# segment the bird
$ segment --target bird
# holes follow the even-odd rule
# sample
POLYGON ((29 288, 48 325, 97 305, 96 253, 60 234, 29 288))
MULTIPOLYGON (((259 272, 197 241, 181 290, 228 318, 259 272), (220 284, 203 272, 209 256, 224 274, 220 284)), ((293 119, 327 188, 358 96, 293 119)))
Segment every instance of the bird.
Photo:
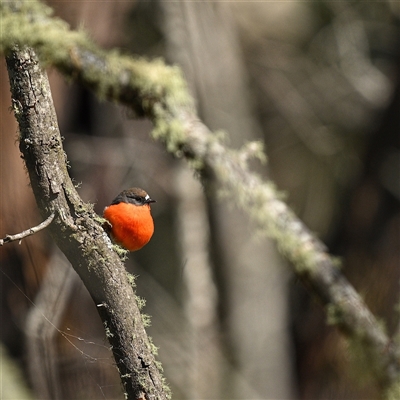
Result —
POLYGON ((126 249, 133 252, 139 250, 149 242, 154 232, 154 224, 151 212, 150 204, 156 202, 141 188, 134 187, 123 191, 104 209, 103 216, 107 221, 109 225, 108 230, 113 240, 126 249))

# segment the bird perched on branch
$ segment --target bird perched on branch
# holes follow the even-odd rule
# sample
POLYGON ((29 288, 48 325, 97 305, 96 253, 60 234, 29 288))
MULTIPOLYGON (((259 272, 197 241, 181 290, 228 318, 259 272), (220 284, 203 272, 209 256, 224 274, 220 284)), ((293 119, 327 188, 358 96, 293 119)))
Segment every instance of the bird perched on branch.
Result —
POLYGON ((119 244, 128 250, 135 251, 140 249, 150 241, 154 231, 154 224, 150 209, 150 203, 156 202, 142 189, 134 187, 123 191, 115 198, 109 206, 105 207, 103 214, 104 218, 108 221, 110 225, 109 232, 114 240, 119 244))

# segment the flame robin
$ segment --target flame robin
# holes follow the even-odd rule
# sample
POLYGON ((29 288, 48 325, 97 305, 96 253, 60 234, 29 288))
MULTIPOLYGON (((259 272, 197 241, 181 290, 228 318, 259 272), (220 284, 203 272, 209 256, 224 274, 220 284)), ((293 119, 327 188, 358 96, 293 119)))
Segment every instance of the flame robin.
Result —
POLYGON ((104 209, 103 216, 107 219, 111 226, 109 230, 113 239, 125 248, 131 251, 135 251, 140 249, 150 241, 154 231, 154 225, 150 210, 150 203, 156 202, 142 189, 138 188, 131 188, 121 192, 112 202, 109 206, 104 209))

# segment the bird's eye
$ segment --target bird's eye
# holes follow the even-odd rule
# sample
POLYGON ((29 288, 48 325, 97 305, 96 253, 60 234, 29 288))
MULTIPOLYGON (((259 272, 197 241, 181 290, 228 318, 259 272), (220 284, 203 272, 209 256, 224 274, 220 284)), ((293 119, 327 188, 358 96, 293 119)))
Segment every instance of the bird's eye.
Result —
POLYGON ((140 205, 145 203, 144 197, 138 195, 130 194, 131 195, 127 195, 127 198, 131 201, 128 201, 134 204, 140 205))

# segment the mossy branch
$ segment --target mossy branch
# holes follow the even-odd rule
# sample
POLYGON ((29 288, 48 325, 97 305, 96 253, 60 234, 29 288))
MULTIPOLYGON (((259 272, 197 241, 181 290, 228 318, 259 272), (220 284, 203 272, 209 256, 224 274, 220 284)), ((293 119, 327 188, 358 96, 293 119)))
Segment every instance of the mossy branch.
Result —
POLYGON ((167 150, 179 157, 185 157, 194 169, 204 176, 211 173, 218 179, 222 191, 254 220, 260 230, 275 240, 280 251, 292 264, 297 275, 325 307, 329 323, 334 324, 359 343, 370 362, 370 366, 378 383, 387 388, 392 387, 400 378, 400 364, 397 345, 392 343, 358 294, 340 272, 337 260, 329 255, 323 243, 314 236, 283 202, 279 193, 271 182, 265 181, 246 167, 248 155, 260 154, 260 147, 252 142, 239 152, 231 150, 199 120, 179 69, 167 66, 159 60, 149 62, 101 50, 91 42, 85 33, 71 31, 64 22, 50 17, 49 9, 37 2, 14 1, 2 5, 4 35, 0 43, 2 51, 8 52, 15 43, 26 44, 35 48, 44 62, 55 66, 69 78, 76 79, 92 89, 100 97, 119 102, 129 107, 139 115, 148 117, 154 123, 153 136, 164 143, 167 150))
POLYGON ((165 386, 161 372, 152 352, 152 347, 146 334, 131 282, 117 253, 113 251, 111 242, 99 223, 92 207, 81 200, 67 172, 66 159, 46 73, 42 69, 32 48, 15 48, 8 53, 7 61, 14 112, 19 124, 20 134, 20 147, 39 209, 44 218, 51 215, 52 219, 49 229, 55 241, 67 257, 81 278, 93 299, 106 329, 108 339, 111 345, 127 398, 132 400, 169 399, 169 393, 165 386))

